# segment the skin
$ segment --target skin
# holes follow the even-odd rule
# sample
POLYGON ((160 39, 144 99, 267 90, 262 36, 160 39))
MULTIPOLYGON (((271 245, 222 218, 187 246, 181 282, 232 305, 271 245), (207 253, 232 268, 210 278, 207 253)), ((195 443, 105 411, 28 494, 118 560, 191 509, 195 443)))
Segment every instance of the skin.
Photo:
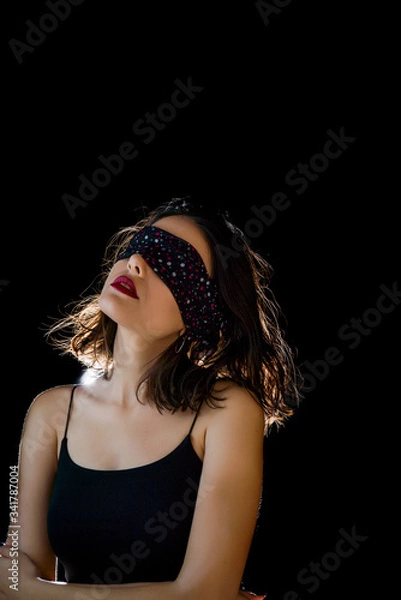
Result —
MULTIPOLYGON (((108 591, 107 600, 182 600, 233 600, 264 597, 238 591, 250 547, 258 513, 263 473, 264 414, 261 408, 247 391, 234 384, 224 391, 224 410, 216 410, 203 405, 191 436, 194 449, 203 462, 203 471, 198 494, 203 500, 197 504, 184 563, 177 579, 171 582, 97 586, 70 584, 55 581, 56 559, 47 538, 46 519, 48 503, 57 467, 58 456, 64 431, 71 386, 59 386, 43 392, 34 399, 26 416, 21 438, 19 464, 19 502, 18 577, 19 597, 23 600, 92 600, 108 591)), ((110 381, 97 380, 76 390, 68 432, 69 451, 73 460, 82 466, 95 469, 119 469, 135 467, 158 460, 178 446, 189 430, 195 413, 161 413, 143 395, 141 404, 135 396, 136 383, 150 362, 186 330, 172 293, 138 254, 113 265, 101 294, 100 307, 118 324, 114 351, 115 369, 110 381), (140 299, 122 294, 109 285, 119 274, 133 278, 140 299)), ((188 217, 172 216, 157 221, 156 225, 188 241, 197 249, 210 273, 211 264, 209 247, 199 228, 188 217)), ((15 591, 10 589, 8 578, 11 565, 11 538, 0 550, 0 600, 15 598, 15 591)))

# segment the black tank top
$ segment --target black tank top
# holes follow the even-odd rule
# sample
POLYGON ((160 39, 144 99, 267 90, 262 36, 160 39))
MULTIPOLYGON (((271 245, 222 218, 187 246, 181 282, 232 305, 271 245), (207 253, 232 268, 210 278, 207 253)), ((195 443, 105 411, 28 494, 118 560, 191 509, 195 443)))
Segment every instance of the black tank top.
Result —
POLYGON ((138 467, 118 470, 97 470, 79 466, 70 457, 67 444, 67 431, 74 392, 77 386, 73 386, 64 434, 61 445, 58 468, 49 504, 47 524, 50 543, 60 563, 64 568, 66 580, 71 583, 104 584, 168 581, 174 580, 178 575, 184 559, 196 502, 203 463, 194 450, 189 438, 200 410, 196 414, 189 432, 183 440, 171 453, 155 462, 138 467))

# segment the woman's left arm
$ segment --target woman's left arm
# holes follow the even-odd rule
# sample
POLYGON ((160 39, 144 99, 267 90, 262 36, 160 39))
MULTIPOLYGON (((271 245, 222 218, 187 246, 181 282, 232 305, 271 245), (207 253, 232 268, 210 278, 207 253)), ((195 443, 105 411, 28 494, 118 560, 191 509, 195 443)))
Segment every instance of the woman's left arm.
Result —
MULTIPOLYGON (((177 579, 171 582, 100 586, 52 583, 38 579, 31 562, 22 557, 20 577, 21 600, 91 600, 105 597, 109 600, 182 600, 189 598, 196 600, 236 600, 241 597, 239 590, 255 527, 260 503, 263 473, 264 416, 262 410, 249 393, 239 387, 233 387, 226 393, 227 397, 223 409, 216 409, 206 432, 204 462, 192 527, 184 563, 177 579)), ((16 597, 6 584, 4 562, 8 559, 0 559, 0 600, 8 600, 16 597)))
POLYGON ((204 463, 195 512, 185 559, 178 580, 185 589, 200 589, 199 598, 236 600, 251 545, 260 506, 263 478, 263 447, 265 427, 265 417, 261 408, 247 391, 237 386, 233 386, 223 393, 227 398, 222 408, 215 409, 206 431, 204 463))

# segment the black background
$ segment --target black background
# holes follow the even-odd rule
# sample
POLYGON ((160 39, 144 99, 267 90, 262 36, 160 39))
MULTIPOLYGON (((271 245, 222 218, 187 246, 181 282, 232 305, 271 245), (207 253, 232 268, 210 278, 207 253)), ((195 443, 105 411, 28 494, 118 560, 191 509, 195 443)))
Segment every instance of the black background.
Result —
POLYGON ((297 349, 299 363, 320 361, 333 345, 344 359, 315 384, 286 428, 266 439, 265 501, 246 572, 250 590, 269 591, 271 600, 318 598, 361 598, 375 589, 383 599, 395 576, 390 541, 395 524, 392 512, 395 482, 392 422, 399 402, 397 375, 399 352, 395 346, 399 307, 381 316, 381 323, 366 325, 354 347, 338 333, 353 318, 371 319, 384 285, 391 289, 397 280, 397 200, 389 184, 396 169, 392 146, 385 134, 394 135, 391 113, 394 80, 386 31, 390 18, 383 8, 373 10, 363 3, 293 0, 265 22, 255 2, 221 3, 84 1, 31 52, 23 52, 20 65, 8 42, 11 38, 25 43, 29 18, 36 26, 49 10, 44 1, 8 2, 3 45, 3 171, 2 175, 0 301, 2 367, 1 410, 2 443, 0 525, 3 538, 8 524, 8 468, 16 462, 19 437, 26 409, 37 393, 55 385, 76 382, 81 370, 72 359, 62 358, 46 345, 41 327, 72 299, 81 294, 97 275, 106 241, 117 228, 133 223, 142 212, 175 195, 194 194, 210 204, 221 203, 229 210, 235 223, 253 233, 253 247, 269 258, 275 273, 272 286, 288 320, 288 339, 297 349), (134 142, 139 154, 85 206, 77 207, 72 217, 61 198, 65 193, 78 196, 80 174, 89 178, 100 165, 98 156, 115 154, 123 142, 134 142), (134 123, 170 100, 178 79, 203 89, 148 143, 132 131, 134 123), (300 193, 286 181, 287 174, 323 151, 329 132, 341 133, 354 140, 300 193), (279 213, 271 226, 251 225, 252 207, 264 208, 276 192, 285 192, 291 206, 279 213), (332 554, 343 530, 365 538, 354 553, 327 572, 335 559, 332 554), (328 565, 313 592, 312 580, 296 579, 312 561, 328 565))

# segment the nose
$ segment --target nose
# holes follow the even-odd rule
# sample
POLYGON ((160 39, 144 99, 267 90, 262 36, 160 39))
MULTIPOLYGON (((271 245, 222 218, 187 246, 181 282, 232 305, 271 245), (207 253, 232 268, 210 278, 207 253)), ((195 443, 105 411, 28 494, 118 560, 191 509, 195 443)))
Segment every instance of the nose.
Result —
POLYGON ((127 267, 130 272, 136 276, 143 277, 145 273, 146 269, 146 262, 141 255, 136 253, 131 255, 128 259, 127 267))

